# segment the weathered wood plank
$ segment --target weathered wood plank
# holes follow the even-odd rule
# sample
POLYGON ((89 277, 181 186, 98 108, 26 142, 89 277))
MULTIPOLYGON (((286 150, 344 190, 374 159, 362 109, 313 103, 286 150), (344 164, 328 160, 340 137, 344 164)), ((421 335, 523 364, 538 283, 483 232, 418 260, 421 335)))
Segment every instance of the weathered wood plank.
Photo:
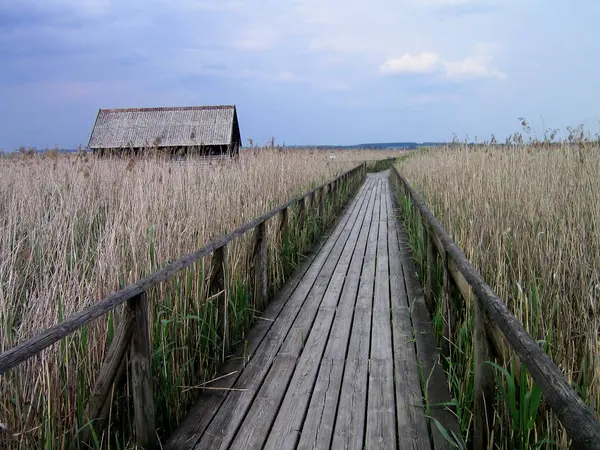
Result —
MULTIPOLYGON (((372 311, 379 221, 374 219, 379 217, 380 203, 375 199, 372 219, 372 223, 370 228, 360 281, 351 335, 345 367, 331 448, 336 449, 340 448, 362 450, 364 441, 368 378, 368 364, 370 348, 372 311)), ((377 185, 377 200, 381 194, 381 186, 377 185)))
POLYGON ((210 265, 207 286, 209 297, 212 298, 212 302, 217 305, 217 314, 216 325, 218 334, 221 334, 223 340, 222 351, 221 351, 223 360, 229 346, 229 327, 228 314, 229 310, 228 306, 227 285, 227 261, 226 246, 222 246, 215 250, 212 255, 210 261, 210 265))
MULTIPOLYGON (((129 349, 134 328, 134 316, 133 311, 129 308, 125 308, 125 310, 100 370, 88 402, 86 414, 87 419, 96 434, 100 436, 107 416, 103 412, 109 410, 104 406, 110 402, 110 394, 114 385, 118 383, 118 373, 122 365, 126 364, 125 359, 126 353, 129 349)), ((76 448, 77 441, 84 443, 88 443, 91 436, 91 430, 89 426, 84 428, 73 442, 71 446, 72 449, 76 448)))
MULTIPOLYGON (((399 448, 405 449, 431 450, 431 445, 419 376, 415 345, 415 340, 410 315, 402 265, 398 243, 395 213, 388 213, 388 247, 390 267, 390 297, 392 312, 392 325, 395 379, 396 412, 398 431, 398 442, 399 448)), ((391 196, 387 196, 388 211, 393 212, 393 204, 391 196)))
POLYGON ((434 251, 434 247, 431 230, 426 229, 426 270, 426 280, 425 295, 426 305, 429 313, 432 317, 435 312, 435 303, 434 280, 434 270, 437 260, 437 255, 434 251))
POLYGON ((393 372, 390 366, 394 363, 390 360, 374 359, 369 359, 369 386, 367 407, 365 444, 365 448, 372 449, 393 449, 397 448, 395 408, 394 401, 393 372))
MULTIPOLYGON (((320 362, 332 324, 337 306, 344 289, 346 275, 351 261, 364 218, 365 211, 368 207, 368 202, 364 201, 332 276, 318 278, 316 282, 325 286, 325 293, 320 302, 316 316, 308 314, 307 319, 312 318, 313 323, 308 325, 306 343, 291 339, 283 346, 279 354, 301 355, 294 370, 290 375, 292 379, 280 409, 274 408, 270 416, 265 415, 261 423, 252 422, 242 424, 242 430, 249 427, 260 428, 266 437, 271 427, 271 431, 264 448, 272 448, 281 449, 294 447, 299 433, 312 390, 320 362)), ((262 389, 271 389, 265 384, 262 389)), ((369 192, 365 189, 365 196, 369 192)))
MULTIPOLYGON (((460 429, 455 414, 446 407, 434 406, 449 402, 452 398, 446 382, 444 370, 440 362, 440 358, 431 320, 428 313, 409 245, 403 224, 397 224, 397 233, 401 259, 416 342, 417 356, 420 361, 424 379, 429 379, 425 396, 429 404, 429 415, 439 421, 446 429, 460 436, 460 429)), ((430 430, 435 449, 449 449, 454 448, 445 439, 435 424, 431 423, 430 430)))
POLYGON ((230 447, 232 449, 258 450, 264 448, 264 443, 268 433, 268 426, 265 430, 265 424, 270 424, 273 419, 274 413, 279 407, 297 362, 297 356, 288 354, 278 354, 275 358, 272 367, 267 375, 262 387, 253 402, 250 415, 248 414, 230 447))
POLYGON ((380 199, 379 231, 377 241, 376 275, 375 279, 369 375, 366 434, 365 447, 371 449, 379 448, 391 449, 396 448, 396 414, 393 377, 394 373, 390 311, 389 261, 387 237, 387 198, 388 192, 386 178, 381 178, 382 188, 380 199))
POLYGON ((332 438, 344 370, 346 354, 347 354, 363 262, 367 244, 367 240, 371 226, 377 186, 373 185, 367 209, 359 238, 346 279, 346 282, 327 344, 319 369, 315 385, 301 433, 297 449, 329 448, 332 438))
POLYGON ((319 193, 318 216, 321 220, 325 220, 324 213, 324 206, 326 191, 326 187, 324 186, 320 188, 319 193))
POLYGON ((331 358, 324 356, 320 362, 318 375, 304 423, 300 432, 297 449, 309 449, 330 448, 339 397, 345 364, 345 360, 340 358, 331 358))
POLYGON ((365 197, 361 195, 355 199, 350 215, 350 219, 346 223, 324 265, 319 271, 311 272, 313 277, 302 282, 292 296, 278 319, 274 324, 253 358, 248 364, 235 385, 236 389, 245 389, 241 391, 232 391, 226 398, 221 407, 197 444, 198 448, 228 448, 243 421, 252 402, 270 368, 275 356, 281 348, 289 347, 293 348, 302 345, 304 339, 308 334, 321 299, 325 291, 325 286, 317 282, 321 278, 330 278, 334 271, 345 244, 357 218, 365 197))
POLYGON ((289 227, 288 208, 284 208, 279 215, 279 233, 282 245, 288 241, 289 237, 289 227))
POLYGON ((306 197, 301 199, 297 202, 297 226, 299 234, 302 235, 303 229, 304 229, 304 225, 306 213, 306 197))
POLYGON ((131 339, 130 355, 131 373, 131 387, 134 409, 134 425, 136 442, 138 447, 145 450, 152 450, 158 447, 158 441, 156 433, 152 375, 152 347, 150 330, 147 293, 143 293, 128 301, 128 306, 133 310, 135 319, 135 330, 131 339))
POLYGON ((475 378, 474 382, 473 441, 474 448, 488 448, 488 438, 490 435, 490 427, 493 421, 493 405, 492 401, 495 389, 495 383, 493 369, 487 362, 492 360, 486 330, 485 317, 485 313, 479 301, 475 300, 475 325, 474 329, 475 349, 475 378))
POLYGON ((205 391, 188 414, 186 418, 168 440, 165 446, 165 450, 171 450, 192 448, 196 443, 218 410, 220 406, 239 377, 244 367, 253 357, 257 349, 289 299, 303 279, 314 277, 323 266, 351 214, 347 213, 342 216, 337 227, 321 239, 314 249, 307 256, 292 277, 281 289, 267 307, 259 319, 249 331, 244 342, 238 344, 231 357, 223 366, 219 372, 219 376, 235 373, 212 383, 209 386, 218 389, 205 391))
POLYGON ((257 310, 263 310, 268 300, 268 270, 267 247, 266 225, 264 222, 255 229, 253 256, 254 286, 255 303, 257 310))
POLYGON ((125 308, 120 322, 97 378, 95 387, 89 399, 89 407, 88 412, 90 419, 97 417, 108 397, 119 368, 124 362, 126 353, 129 349, 134 329, 135 319, 133 310, 129 308, 125 308))
MULTIPOLYGON (((284 399, 276 418, 265 446, 268 449, 286 450, 295 448, 298 440, 314 386, 320 364, 331 333, 340 333, 339 329, 350 328, 353 309, 364 252, 358 249, 361 236, 365 241, 370 224, 366 214, 370 206, 368 200, 361 211, 361 217, 357 220, 331 280, 321 280, 329 284, 307 341, 303 349, 284 399), (331 330, 335 318, 344 323, 338 324, 338 330, 331 330)), ((339 339, 333 339, 332 346, 341 347, 336 358, 343 361, 348 340, 346 334, 339 339)), ((266 426, 265 433, 269 430, 266 426)))

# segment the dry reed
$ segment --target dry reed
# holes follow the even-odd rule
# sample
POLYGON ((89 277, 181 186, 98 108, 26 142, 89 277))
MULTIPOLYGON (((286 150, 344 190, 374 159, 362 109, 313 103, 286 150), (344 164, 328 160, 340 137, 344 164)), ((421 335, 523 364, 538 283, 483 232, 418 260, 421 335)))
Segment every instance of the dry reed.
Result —
MULTIPOLYGON (((505 147, 457 145, 418 152, 400 163, 399 169, 424 197, 438 218, 471 261, 534 338, 544 342, 548 353, 586 402, 596 411, 600 410, 600 180, 600 145, 589 142, 548 146, 509 145, 505 147)), ((568 444, 566 433, 542 402, 531 430, 518 430, 519 421, 509 416, 496 417, 494 448, 532 448, 546 439, 565 449, 568 444)), ((472 375, 472 338, 455 343, 455 360, 448 360, 450 373, 459 361, 468 367, 459 370, 461 380, 451 380, 463 414, 468 414, 469 402, 469 385, 472 375)), ((518 387, 521 383, 520 364, 506 364, 518 387)), ((524 389, 530 393, 534 386, 529 378, 524 389)), ((470 419, 463 417, 462 421, 468 430, 470 419)))
MULTIPOLYGON (((34 154, 0 158, 0 351, 6 350, 170 261, 177 259, 293 197, 357 165, 358 160, 388 158, 391 152, 336 152, 333 159, 328 152, 255 150, 242 153, 238 162, 205 166, 192 163, 178 164, 157 159, 97 160, 89 155, 61 156, 51 152, 44 157, 34 154)), ((76 428, 85 427, 85 404, 120 315, 110 314, 2 376, 0 380, 0 443, 1 448, 67 448, 76 428)), ((155 387, 162 433, 178 423, 198 389, 189 389, 210 378, 219 359, 219 336, 215 331, 203 281, 204 264, 199 264, 152 291, 155 387)), ((256 311, 242 282, 248 279, 248 237, 228 249, 230 303, 235 303, 233 311, 246 313, 232 319, 232 341, 243 338, 241 331, 256 311)), ((109 448, 130 432, 130 405, 125 395, 113 413, 112 438, 100 437, 95 447, 109 448)), ((274 270, 279 279, 272 282, 272 290, 283 280, 283 270, 274 270)), ((272 265, 281 265, 275 254, 270 256, 272 265)), ((274 239, 273 224, 269 225, 269 239, 274 239)))

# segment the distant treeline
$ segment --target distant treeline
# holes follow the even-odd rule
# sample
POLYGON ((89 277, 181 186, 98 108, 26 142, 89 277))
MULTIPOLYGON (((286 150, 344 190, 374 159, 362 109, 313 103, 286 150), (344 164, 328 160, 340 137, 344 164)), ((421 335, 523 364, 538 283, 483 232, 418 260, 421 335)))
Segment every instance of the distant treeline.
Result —
POLYGON ((352 145, 298 145, 286 146, 286 148, 297 149, 309 148, 313 149, 322 150, 358 149, 364 150, 365 149, 379 150, 384 149, 416 149, 425 146, 438 146, 447 145, 447 143, 437 142, 425 142, 421 143, 413 142, 392 142, 388 143, 368 143, 352 145))
MULTIPOLYGON (((275 146, 280 148, 283 147, 289 149, 305 149, 328 150, 350 150, 354 149, 361 150, 412 150, 420 147, 441 146, 448 145, 451 143, 441 142, 390 142, 388 143, 367 143, 351 145, 291 145, 275 146)), ((82 147, 78 149, 52 148, 39 149, 34 147, 22 147, 14 151, 22 153, 43 153, 48 152, 73 153, 89 151, 89 149, 82 147)), ((241 150, 246 150, 250 147, 242 146, 241 150)))

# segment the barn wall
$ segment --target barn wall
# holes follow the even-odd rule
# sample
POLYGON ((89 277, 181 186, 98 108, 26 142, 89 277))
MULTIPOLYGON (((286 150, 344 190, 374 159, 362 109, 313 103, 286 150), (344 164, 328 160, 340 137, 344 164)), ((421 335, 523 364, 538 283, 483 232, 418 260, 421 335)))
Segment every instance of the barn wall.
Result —
POLYGON ((91 149, 94 155, 100 157, 121 156, 125 157, 150 155, 156 151, 160 154, 174 157, 181 156, 211 156, 224 155, 235 156, 239 151, 239 145, 231 144, 229 145, 194 146, 184 147, 178 147, 132 148, 96 149, 91 149))

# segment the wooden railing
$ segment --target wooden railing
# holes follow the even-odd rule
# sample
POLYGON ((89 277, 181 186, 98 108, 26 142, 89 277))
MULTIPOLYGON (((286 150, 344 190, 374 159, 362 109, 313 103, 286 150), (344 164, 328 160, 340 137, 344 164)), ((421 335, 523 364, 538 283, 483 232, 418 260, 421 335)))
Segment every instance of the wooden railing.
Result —
MULTIPOLYGON (((101 300, 60 323, 23 342, 0 355, 0 375, 29 359, 98 318, 126 303, 125 311, 102 364, 87 406, 87 416, 91 422, 102 423, 110 407, 110 391, 124 372, 127 351, 129 351, 130 372, 134 410, 134 422, 135 438, 139 447, 147 450, 156 448, 158 443, 155 426, 151 358, 152 351, 151 326, 149 319, 148 290, 169 279, 202 258, 212 254, 208 285, 209 297, 218 301, 219 329, 223 329, 223 337, 227 339, 227 301, 224 291, 227 284, 226 255, 227 244, 254 229, 253 264, 255 291, 258 295, 257 305, 264 305, 268 296, 268 274, 266 224, 269 219, 279 216, 280 222, 278 230, 283 240, 288 230, 288 210, 295 206, 299 230, 305 225, 309 202, 317 217, 324 218, 324 207, 327 197, 339 198, 344 183, 357 187, 366 175, 367 167, 364 163, 320 186, 275 208, 232 232, 206 245, 202 248, 101 300)), ((87 441, 90 431, 86 428, 79 440, 87 441)))
MULTIPOLYGON (((570 385, 565 376, 528 333, 503 302, 492 290, 454 242, 417 193, 394 166, 392 170, 392 182, 397 192, 404 194, 417 212, 418 227, 426 248, 425 277, 425 300, 430 312, 434 309, 433 269, 439 255, 443 268, 443 304, 450 306, 448 299, 457 288, 464 300, 473 300, 475 315, 474 331, 475 347, 474 426, 473 449, 486 449, 488 441, 487 425, 492 423, 492 411, 490 407, 494 404, 494 381, 492 368, 487 362, 492 360, 491 347, 494 343, 490 328, 496 327, 528 370, 540 389, 546 401, 565 428, 574 449, 600 449, 600 422, 595 418, 593 410, 585 404, 570 385)), ((456 313, 449 309, 444 315, 452 315, 456 313)))

